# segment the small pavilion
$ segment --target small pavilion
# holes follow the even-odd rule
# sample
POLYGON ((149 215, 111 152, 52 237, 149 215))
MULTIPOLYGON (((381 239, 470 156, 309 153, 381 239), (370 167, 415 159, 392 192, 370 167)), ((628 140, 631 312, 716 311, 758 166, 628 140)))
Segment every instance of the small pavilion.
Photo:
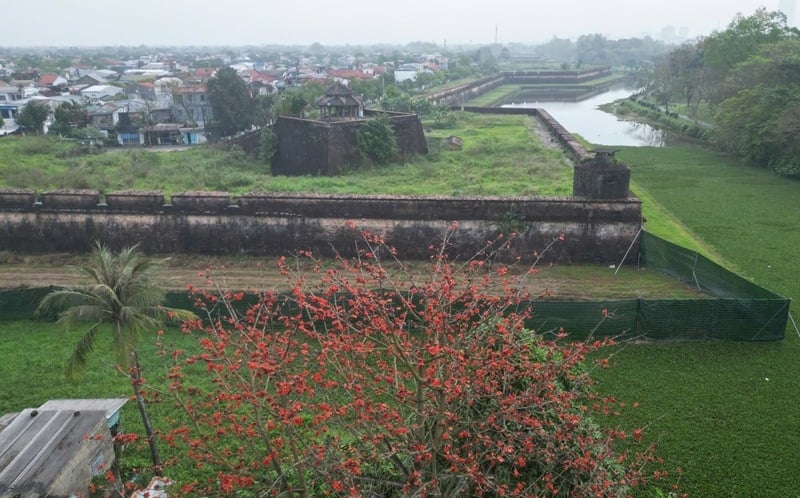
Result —
POLYGON ((363 105, 360 99, 354 96, 352 92, 348 87, 341 83, 337 82, 326 88, 324 95, 317 99, 316 104, 321 112, 323 119, 338 119, 359 118, 363 117, 363 105))

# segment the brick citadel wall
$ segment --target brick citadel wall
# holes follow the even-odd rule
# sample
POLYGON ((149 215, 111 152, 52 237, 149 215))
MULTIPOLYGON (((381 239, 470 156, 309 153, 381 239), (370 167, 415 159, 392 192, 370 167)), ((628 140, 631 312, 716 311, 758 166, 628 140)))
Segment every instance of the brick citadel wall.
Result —
POLYGON ((458 221, 458 226, 448 248, 449 256, 463 260, 484 251, 487 242, 514 231, 518 234, 501 253, 498 259, 530 261, 556 238, 561 240, 545 255, 545 260, 565 263, 576 262, 618 263, 633 243, 641 226, 641 203, 636 197, 600 201, 574 198, 532 198, 286 195, 282 194, 250 194, 233 197, 223 192, 187 192, 172 195, 168 200, 158 192, 121 192, 102 195, 96 191, 54 191, 39 195, 29 190, 0 190, 0 250, 27 252, 89 252, 97 239, 115 248, 138 243, 145 252, 275 256, 306 249, 320 255, 356 255, 361 229, 380 234, 406 259, 423 259, 431 256, 430 247, 440 244, 448 228, 458 221))
POLYGON ((329 121, 313 120, 282 116, 278 118, 274 126, 274 131, 278 141, 277 151, 272 161, 272 169, 275 174, 292 175, 317 175, 332 176, 338 174, 341 168, 350 165, 358 165, 361 161, 358 144, 358 130, 370 117, 380 114, 388 115, 390 123, 394 131, 398 149, 402 157, 427 153, 428 149, 421 123, 416 114, 399 113, 379 111, 364 111, 364 119, 354 119, 329 121))

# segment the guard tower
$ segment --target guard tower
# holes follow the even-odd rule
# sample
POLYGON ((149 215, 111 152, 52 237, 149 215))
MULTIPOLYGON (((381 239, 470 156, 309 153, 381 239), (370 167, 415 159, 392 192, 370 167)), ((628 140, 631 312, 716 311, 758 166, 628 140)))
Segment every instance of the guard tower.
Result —
POLYGON ((575 165, 574 169, 573 190, 573 196, 591 199, 621 199, 629 197, 630 170, 628 166, 616 160, 615 153, 620 149, 608 148, 596 148, 588 151, 593 156, 575 165))
POLYGON ((363 117, 363 105, 360 99, 354 96, 351 90, 346 86, 338 82, 326 88, 324 95, 317 99, 316 104, 320 110, 324 120, 358 118, 363 117))

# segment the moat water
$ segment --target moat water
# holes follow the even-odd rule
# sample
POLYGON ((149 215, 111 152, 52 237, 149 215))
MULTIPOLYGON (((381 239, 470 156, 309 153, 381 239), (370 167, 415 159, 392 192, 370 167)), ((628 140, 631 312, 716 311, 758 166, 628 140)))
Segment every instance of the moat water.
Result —
POLYGON ((623 88, 615 88, 578 102, 541 101, 529 102, 516 102, 507 104, 502 107, 540 108, 545 110, 567 129, 571 134, 578 135, 595 145, 612 146, 618 145, 631 146, 654 146, 661 147, 667 145, 667 135, 664 131, 645 124, 623 120, 610 113, 600 110, 598 106, 628 97, 633 93, 635 89, 623 88))

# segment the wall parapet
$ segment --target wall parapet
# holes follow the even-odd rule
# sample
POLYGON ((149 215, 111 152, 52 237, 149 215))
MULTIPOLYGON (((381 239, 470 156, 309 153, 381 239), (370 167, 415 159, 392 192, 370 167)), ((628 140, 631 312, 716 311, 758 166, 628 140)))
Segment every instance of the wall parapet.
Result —
MULTIPOLYGON (((458 227, 447 249, 451 257, 464 260, 482 252, 488 256, 487 242, 515 233, 498 259, 530 261, 553 240, 563 238, 564 242, 548 253, 547 261, 617 263, 635 242, 641 223, 641 201, 635 197, 600 201, 567 197, 545 198, 521 197, 434 197, 359 195, 338 196, 254 193, 232 196, 224 192, 175 194, 156 211, 152 204, 158 193, 149 192, 141 197, 139 207, 134 200, 124 204, 99 202, 92 207, 61 206, 54 208, 41 201, 27 208, 0 209, 0 250, 32 252, 89 252, 97 239, 115 248, 136 244, 149 253, 190 253, 214 255, 284 255, 295 250, 308 250, 321 255, 356 255, 362 230, 379 233, 406 259, 427 259, 430 255, 430 246, 440 244, 446 231, 457 221, 458 227)), ((0 190, 0 206, 8 193, 0 190)))
POLYGON ((324 217, 359 219, 366 218, 424 220, 443 220, 476 219, 487 221, 501 221, 511 213, 525 218, 556 221, 581 219, 588 212, 613 208, 614 213, 609 212, 608 216, 616 220, 638 219, 640 199, 633 197, 602 202, 566 196, 544 197, 458 196, 360 195, 337 195, 253 192, 242 194, 205 191, 175 193, 168 197, 162 191, 116 191, 101 195, 97 190, 79 191, 53 196, 53 192, 43 193, 38 201, 34 190, 0 189, 0 211, 49 212, 91 212, 158 214, 225 214, 233 211, 242 215, 259 216, 324 217))
POLYGON ((433 104, 446 105, 458 105, 501 85, 508 84, 578 84, 609 76, 613 73, 609 66, 591 69, 572 71, 506 71, 483 77, 467 83, 429 94, 426 98, 433 104))

